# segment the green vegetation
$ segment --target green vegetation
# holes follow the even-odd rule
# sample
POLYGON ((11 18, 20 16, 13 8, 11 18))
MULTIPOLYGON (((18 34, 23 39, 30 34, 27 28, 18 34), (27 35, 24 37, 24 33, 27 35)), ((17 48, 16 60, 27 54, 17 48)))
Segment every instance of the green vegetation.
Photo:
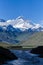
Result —
POLYGON ((21 50, 28 50, 35 47, 31 46, 22 46, 13 44, 9 44, 0 42, 0 46, 4 48, 16 50, 16 49, 21 50))

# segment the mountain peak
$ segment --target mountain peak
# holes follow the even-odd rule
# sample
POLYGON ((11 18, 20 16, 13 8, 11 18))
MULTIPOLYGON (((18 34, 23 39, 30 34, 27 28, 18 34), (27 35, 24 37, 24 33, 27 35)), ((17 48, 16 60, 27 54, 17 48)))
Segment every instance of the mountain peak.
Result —
POLYGON ((23 31, 30 28, 33 29, 39 29, 40 27, 43 28, 40 24, 36 24, 32 22, 29 20, 24 20, 22 16, 18 16, 20 17, 15 18, 17 19, 7 20, 6 23, 4 19, 0 19, 0 26, 1 26, 5 27, 10 25, 14 28, 18 28, 23 31))
POLYGON ((20 16, 15 19, 23 19, 23 16, 20 16))

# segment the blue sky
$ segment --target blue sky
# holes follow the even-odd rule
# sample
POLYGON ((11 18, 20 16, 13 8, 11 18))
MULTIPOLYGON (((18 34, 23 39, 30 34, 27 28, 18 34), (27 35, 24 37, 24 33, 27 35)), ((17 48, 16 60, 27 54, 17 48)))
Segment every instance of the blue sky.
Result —
POLYGON ((37 23, 38 21, 39 23, 42 19, 43 22, 43 0, 0 0, 0 18, 2 18, 6 20, 9 19, 14 19, 19 16, 23 16, 25 19, 29 19, 37 23))

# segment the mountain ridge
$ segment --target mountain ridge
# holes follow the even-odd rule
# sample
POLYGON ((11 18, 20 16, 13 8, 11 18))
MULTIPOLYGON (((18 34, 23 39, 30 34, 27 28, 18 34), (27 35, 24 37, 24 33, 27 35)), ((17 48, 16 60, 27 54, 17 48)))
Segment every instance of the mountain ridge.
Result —
MULTIPOLYGON (((0 26, 2 27, 6 27, 5 28, 10 25, 14 28, 18 28, 22 31, 25 31, 27 28, 27 31, 30 27, 33 31, 35 29, 39 29, 40 27, 43 28, 43 26, 39 24, 33 23, 29 20, 22 19, 24 18, 20 16, 15 19, 5 21, 7 22, 0 22, 0 26)), ((3 19, 1 20, 3 21, 3 19)))
POLYGON ((28 20, 24 20, 22 17, 18 17, 18 18, 12 20, 8 20, 5 22, 0 22, 0 41, 11 43, 19 43, 28 39, 29 39, 30 36, 37 32, 42 32, 43 30, 43 26, 42 26, 39 24, 32 23, 32 22, 28 20))

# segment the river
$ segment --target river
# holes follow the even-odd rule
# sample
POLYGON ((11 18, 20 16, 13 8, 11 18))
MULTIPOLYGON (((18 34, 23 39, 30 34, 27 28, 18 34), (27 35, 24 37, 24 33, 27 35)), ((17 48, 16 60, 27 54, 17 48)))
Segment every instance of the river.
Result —
POLYGON ((29 49, 29 51, 25 50, 11 50, 11 52, 12 52, 19 58, 17 60, 9 61, 5 64, 2 65, 43 65, 43 58, 39 58, 38 55, 34 54, 31 54, 29 49))

